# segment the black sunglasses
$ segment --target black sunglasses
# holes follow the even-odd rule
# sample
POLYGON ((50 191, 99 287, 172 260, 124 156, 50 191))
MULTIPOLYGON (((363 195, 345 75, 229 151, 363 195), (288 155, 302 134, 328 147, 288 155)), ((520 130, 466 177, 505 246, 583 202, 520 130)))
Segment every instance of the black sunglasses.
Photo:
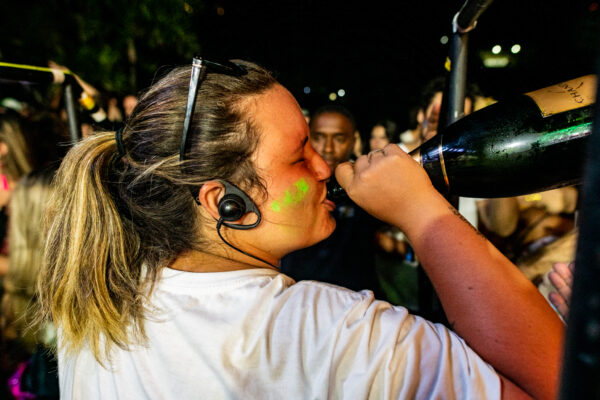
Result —
POLYGON ((242 76, 248 73, 246 69, 242 66, 229 61, 219 61, 221 62, 210 61, 197 56, 193 58, 191 76, 188 94, 188 98, 183 128, 180 151, 180 161, 184 161, 188 143, 188 134, 193 116, 198 88, 208 72, 234 76, 242 76))
MULTIPOLYGON (((180 162, 184 161, 188 146, 188 135, 193 116, 198 88, 208 73, 215 73, 232 76, 242 76, 247 74, 247 70, 242 66, 229 61, 210 61, 197 56, 193 58, 191 75, 186 110, 183 127, 180 149, 180 162)), ((192 195, 197 203, 199 202, 193 188, 189 187, 192 195)))

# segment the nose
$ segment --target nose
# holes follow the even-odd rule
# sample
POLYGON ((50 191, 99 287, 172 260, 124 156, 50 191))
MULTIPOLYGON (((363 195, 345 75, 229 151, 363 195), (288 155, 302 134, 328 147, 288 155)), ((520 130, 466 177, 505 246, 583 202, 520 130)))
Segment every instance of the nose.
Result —
POLYGON ((325 154, 334 152, 334 148, 333 139, 332 137, 327 137, 325 140, 325 142, 323 152, 325 154))
POLYGON ((329 178, 332 172, 329 166, 321 156, 317 152, 313 150, 309 157, 310 162, 309 167, 315 178, 319 181, 325 180, 329 178))

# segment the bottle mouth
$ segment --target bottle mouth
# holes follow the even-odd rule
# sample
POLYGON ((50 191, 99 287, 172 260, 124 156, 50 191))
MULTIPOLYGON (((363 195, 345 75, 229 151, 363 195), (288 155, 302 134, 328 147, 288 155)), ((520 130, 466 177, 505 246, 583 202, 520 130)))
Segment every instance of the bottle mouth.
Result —
POLYGON ((422 166, 422 159, 420 147, 410 152, 409 155, 417 162, 422 166))
POLYGON ((327 193, 326 198, 334 202, 347 199, 348 197, 345 191, 339 184, 336 179, 334 175, 332 175, 329 180, 326 184, 327 189, 327 193))

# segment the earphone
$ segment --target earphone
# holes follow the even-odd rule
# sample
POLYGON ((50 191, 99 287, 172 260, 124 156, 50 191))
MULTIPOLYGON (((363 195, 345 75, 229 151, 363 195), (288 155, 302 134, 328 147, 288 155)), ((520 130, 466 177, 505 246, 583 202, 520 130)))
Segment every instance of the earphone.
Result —
POLYGON ((261 222, 261 213, 251 198, 236 186, 226 181, 220 180, 219 182, 225 187, 225 195, 219 200, 218 207, 219 216, 222 221, 222 224, 233 229, 247 230, 255 227, 261 222), (256 215, 257 219, 254 223, 249 225, 232 224, 229 222, 238 220, 248 212, 250 212, 256 215))
POLYGON ((279 268, 267 261, 246 252, 229 243, 221 234, 220 229, 223 225, 232 229, 243 230, 251 229, 257 226, 261 221, 261 214, 258 208, 252 199, 244 192, 236 186, 227 181, 219 180, 225 189, 225 195, 219 200, 218 207, 219 219, 217 223, 217 232, 221 240, 227 245, 237 251, 256 260, 263 262, 279 270, 279 268), (257 215, 257 220, 253 223, 249 225, 232 224, 231 221, 236 221, 249 212, 257 215))

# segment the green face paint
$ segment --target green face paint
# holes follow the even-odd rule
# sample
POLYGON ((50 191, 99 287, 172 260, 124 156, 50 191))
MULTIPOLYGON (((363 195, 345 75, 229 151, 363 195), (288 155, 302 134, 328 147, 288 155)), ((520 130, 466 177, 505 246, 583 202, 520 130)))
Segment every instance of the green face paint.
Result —
POLYGON ((291 188, 285 191, 284 195, 278 199, 273 201, 270 206, 272 210, 276 212, 280 212, 283 206, 287 206, 296 204, 302 201, 306 195, 310 187, 303 177, 293 184, 291 188))

